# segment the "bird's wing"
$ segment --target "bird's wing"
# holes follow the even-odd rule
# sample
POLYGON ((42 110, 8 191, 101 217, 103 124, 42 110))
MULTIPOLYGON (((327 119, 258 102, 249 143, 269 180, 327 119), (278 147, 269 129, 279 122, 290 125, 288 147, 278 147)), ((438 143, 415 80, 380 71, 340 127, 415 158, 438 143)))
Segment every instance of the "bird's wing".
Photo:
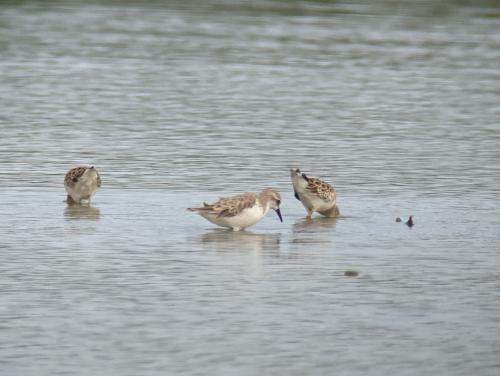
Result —
POLYGON ((327 201, 334 201, 336 197, 335 189, 329 184, 319 179, 315 178, 308 178, 308 184, 306 188, 308 191, 327 201))
POLYGON ((241 213, 244 209, 249 208, 255 205, 257 199, 257 195, 252 193, 247 193, 229 197, 223 197, 219 199, 219 200, 212 204, 203 203, 203 207, 193 208, 188 208, 189 211, 202 212, 209 212, 219 217, 232 217, 241 213))
POLYGON ((216 213, 217 217, 232 217, 237 215, 241 213, 244 209, 252 207, 255 205, 257 199, 257 195, 251 193, 247 193, 226 198, 220 198, 217 202, 213 204, 213 211, 216 213))

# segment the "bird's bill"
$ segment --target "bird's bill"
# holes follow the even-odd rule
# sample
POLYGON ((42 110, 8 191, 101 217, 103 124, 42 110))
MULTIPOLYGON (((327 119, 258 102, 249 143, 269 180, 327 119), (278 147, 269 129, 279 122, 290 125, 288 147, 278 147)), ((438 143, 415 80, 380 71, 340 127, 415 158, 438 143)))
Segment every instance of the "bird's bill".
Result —
POLYGON ((277 214, 281 222, 283 222, 282 216, 279 208, 277 209, 275 209, 275 211, 277 214))

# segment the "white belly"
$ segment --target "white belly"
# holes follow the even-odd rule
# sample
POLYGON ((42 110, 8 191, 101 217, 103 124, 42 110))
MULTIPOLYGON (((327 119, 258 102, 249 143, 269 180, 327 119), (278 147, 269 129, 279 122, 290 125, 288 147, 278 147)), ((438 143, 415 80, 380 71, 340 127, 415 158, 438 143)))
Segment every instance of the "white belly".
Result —
POLYGON ((324 211, 328 210, 335 205, 335 201, 327 201, 323 199, 316 196, 308 195, 303 195, 301 200, 303 204, 306 208, 311 209, 317 211, 324 211))
POLYGON ((294 182, 294 188, 298 195, 302 204, 307 210, 311 210, 321 212, 326 211, 332 208, 336 204, 336 200, 326 200, 310 192, 303 186, 294 182))
POLYGON ((78 202, 83 199, 86 200, 90 198, 98 189, 97 181, 93 180, 87 180, 83 179, 79 181, 72 187, 67 186, 65 187, 67 192, 74 200, 78 202))
POLYGON ((235 216, 231 217, 218 217, 212 213, 204 212, 199 212, 200 215, 211 222, 219 226, 224 227, 231 228, 236 231, 240 230, 253 225, 259 221, 264 217, 267 212, 261 206, 256 205, 252 207, 244 209, 241 213, 235 216))

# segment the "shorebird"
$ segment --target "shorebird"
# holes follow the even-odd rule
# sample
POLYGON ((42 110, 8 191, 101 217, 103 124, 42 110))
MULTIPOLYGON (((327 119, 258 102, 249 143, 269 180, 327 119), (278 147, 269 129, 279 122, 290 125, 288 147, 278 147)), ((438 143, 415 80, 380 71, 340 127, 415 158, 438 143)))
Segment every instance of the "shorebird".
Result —
POLYGON ((302 202, 307 211, 307 218, 311 218, 314 211, 315 211, 326 217, 336 217, 340 215, 339 209, 336 204, 336 193, 333 187, 327 183, 317 178, 311 178, 302 173, 298 167, 290 169, 295 198, 302 202))
POLYGON ((262 219, 267 213, 271 209, 275 210, 281 222, 283 221, 279 206, 281 202, 281 196, 276 190, 268 188, 259 193, 246 193, 229 197, 221 198, 212 204, 203 203, 203 207, 193 208, 186 209, 197 213, 209 221, 219 226, 229 228, 235 231, 241 230, 253 225, 262 219))
POLYGON ((66 175, 64 180, 64 184, 67 194, 67 202, 71 204, 76 203, 81 204, 81 200, 87 200, 90 204, 90 198, 101 186, 101 179, 96 169, 93 167, 76 167, 69 170, 66 175))

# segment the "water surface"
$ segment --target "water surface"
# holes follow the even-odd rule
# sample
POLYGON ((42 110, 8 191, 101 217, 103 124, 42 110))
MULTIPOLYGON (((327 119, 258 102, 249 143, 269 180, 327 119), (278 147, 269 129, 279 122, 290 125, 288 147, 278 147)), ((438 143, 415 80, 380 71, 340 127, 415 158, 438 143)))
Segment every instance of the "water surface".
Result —
POLYGON ((500 13, 497 2, 343 2, 281 1, 131 2, 100 1, 88 2, 0 2, 0 343, 0 368, 8 375, 162 375, 233 374, 246 375, 388 375, 497 375, 500 369, 500 254, 500 167, 499 93, 500 13), (234 233, 218 229, 184 208, 225 195, 270 187, 282 191, 284 224, 272 214, 246 232, 234 233), (304 220, 305 210, 293 197, 287 169, 298 165, 310 175, 322 177, 336 186, 341 218, 304 220), (64 203, 63 176, 69 168, 79 164, 96 165, 104 183, 90 206, 69 207, 64 203), (417 220, 413 229, 395 222, 396 215, 405 218, 412 213, 417 220), (345 270, 358 270, 359 277, 344 277, 345 270))

